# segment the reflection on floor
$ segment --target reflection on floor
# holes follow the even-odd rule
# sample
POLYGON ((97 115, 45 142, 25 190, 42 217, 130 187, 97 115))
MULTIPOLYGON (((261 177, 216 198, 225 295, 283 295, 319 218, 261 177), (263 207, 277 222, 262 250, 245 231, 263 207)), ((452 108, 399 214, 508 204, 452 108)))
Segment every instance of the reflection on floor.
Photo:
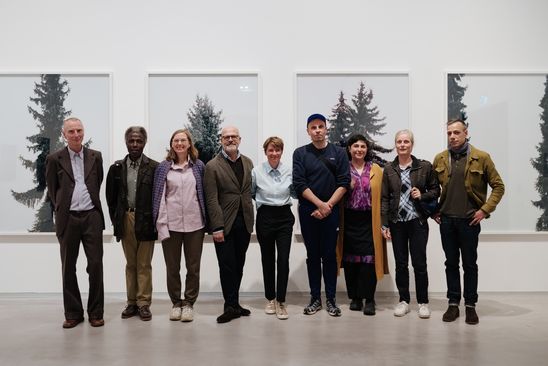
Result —
POLYGON ((465 325, 463 306, 460 317, 453 323, 445 323, 440 319, 447 306, 443 294, 431 294, 432 317, 426 320, 418 318, 416 302, 411 304, 411 312, 402 318, 394 318, 392 309, 398 300, 394 294, 377 294, 377 316, 365 316, 360 312, 349 311, 346 296, 339 294, 338 300, 344 314, 339 318, 330 317, 325 310, 311 316, 302 315, 302 310, 309 298, 303 294, 288 294, 289 319, 282 321, 264 313, 265 301, 260 294, 243 294, 241 304, 251 310, 251 316, 220 325, 214 321, 223 308, 220 294, 201 294, 195 306, 195 320, 190 323, 168 321, 171 305, 166 294, 156 294, 152 306, 153 320, 145 323, 136 317, 124 320, 119 317, 125 300, 124 294, 106 294, 105 327, 92 328, 87 321, 70 330, 62 329, 63 314, 61 294, 0 294, 0 319, 2 326, 0 337, 0 365, 188 365, 439 365, 546 365, 548 356, 548 293, 480 293, 480 301, 478 305, 479 325, 465 325))

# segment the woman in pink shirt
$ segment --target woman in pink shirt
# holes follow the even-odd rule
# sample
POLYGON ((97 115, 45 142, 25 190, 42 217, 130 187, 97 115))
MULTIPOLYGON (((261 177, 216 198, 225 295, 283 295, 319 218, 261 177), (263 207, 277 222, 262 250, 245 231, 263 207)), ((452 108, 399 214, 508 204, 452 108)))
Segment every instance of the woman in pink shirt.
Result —
POLYGON ((199 279, 201 258, 204 235, 206 228, 206 216, 203 183, 204 165, 202 161, 198 159, 198 152, 192 142, 192 137, 187 129, 180 129, 173 133, 170 140, 170 148, 165 160, 160 163, 155 173, 153 192, 153 218, 163 250, 166 267, 168 292, 173 305, 170 315, 170 320, 188 322, 193 321, 193 307, 199 292, 199 279), (180 266, 182 250, 184 248, 185 263, 187 272, 185 284, 184 299, 181 299, 181 289, 180 266))

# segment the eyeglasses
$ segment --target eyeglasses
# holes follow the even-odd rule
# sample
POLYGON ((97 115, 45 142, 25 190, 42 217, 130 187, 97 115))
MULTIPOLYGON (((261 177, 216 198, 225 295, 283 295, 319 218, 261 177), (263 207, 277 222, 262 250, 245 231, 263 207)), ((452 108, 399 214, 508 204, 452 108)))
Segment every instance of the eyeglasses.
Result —
POLYGON ((240 138, 240 136, 236 135, 224 135, 226 136, 222 136, 222 139, 226 141, 233 140, 239 140, 240 138))
POLYGON ((189 140, 185 138, 181 138, 183 139, 175 139, 171 142, 176 144, 178 143, 181 143, 186 142, 189 140))

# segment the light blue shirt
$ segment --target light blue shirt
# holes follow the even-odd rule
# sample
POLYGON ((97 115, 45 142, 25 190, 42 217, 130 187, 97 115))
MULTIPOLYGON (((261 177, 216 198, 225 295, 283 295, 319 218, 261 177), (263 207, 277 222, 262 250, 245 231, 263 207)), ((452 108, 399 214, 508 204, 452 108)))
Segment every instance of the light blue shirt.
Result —
POLYGON ((252 171, 252 195, 255 200, 257 209, 262 205, 277 206, 292 205, 291 197, 296 198, 292 183, 292 171, 291 167, 287 167, 280 162, 276 169, 272 168, 268 162, 264 162, 258 166, 254 167, 252 171))
POLYGON ((86 211, 94 208, 89 192, 85 183, 84 168, 84 150, 83 148, 77 153, 68 148, 73 174, 75 181, 75 185, 71 200, 70 211, 86 211))

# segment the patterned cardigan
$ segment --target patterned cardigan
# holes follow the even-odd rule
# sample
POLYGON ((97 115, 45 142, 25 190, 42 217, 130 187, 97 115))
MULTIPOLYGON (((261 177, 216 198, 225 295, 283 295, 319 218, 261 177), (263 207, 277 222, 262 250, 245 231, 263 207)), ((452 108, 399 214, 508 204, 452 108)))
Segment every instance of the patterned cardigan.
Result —
MULTIPOLYGON (((172 162, 164 159, 158 166, 155 172, 153 187, 153 217, 154 227, 156 227, 156 222, 158 218, 161 199, 163 198, 165 194, 164 190, 168 172, 171 168, 172 162)), ((202 217, 207 231, 209 231, 208 224, 203 185, 203 179, 205 167, 204 163, 198 159, 194 163, 191 159, 189 163, 196 181, 196 190, 202 217)))

